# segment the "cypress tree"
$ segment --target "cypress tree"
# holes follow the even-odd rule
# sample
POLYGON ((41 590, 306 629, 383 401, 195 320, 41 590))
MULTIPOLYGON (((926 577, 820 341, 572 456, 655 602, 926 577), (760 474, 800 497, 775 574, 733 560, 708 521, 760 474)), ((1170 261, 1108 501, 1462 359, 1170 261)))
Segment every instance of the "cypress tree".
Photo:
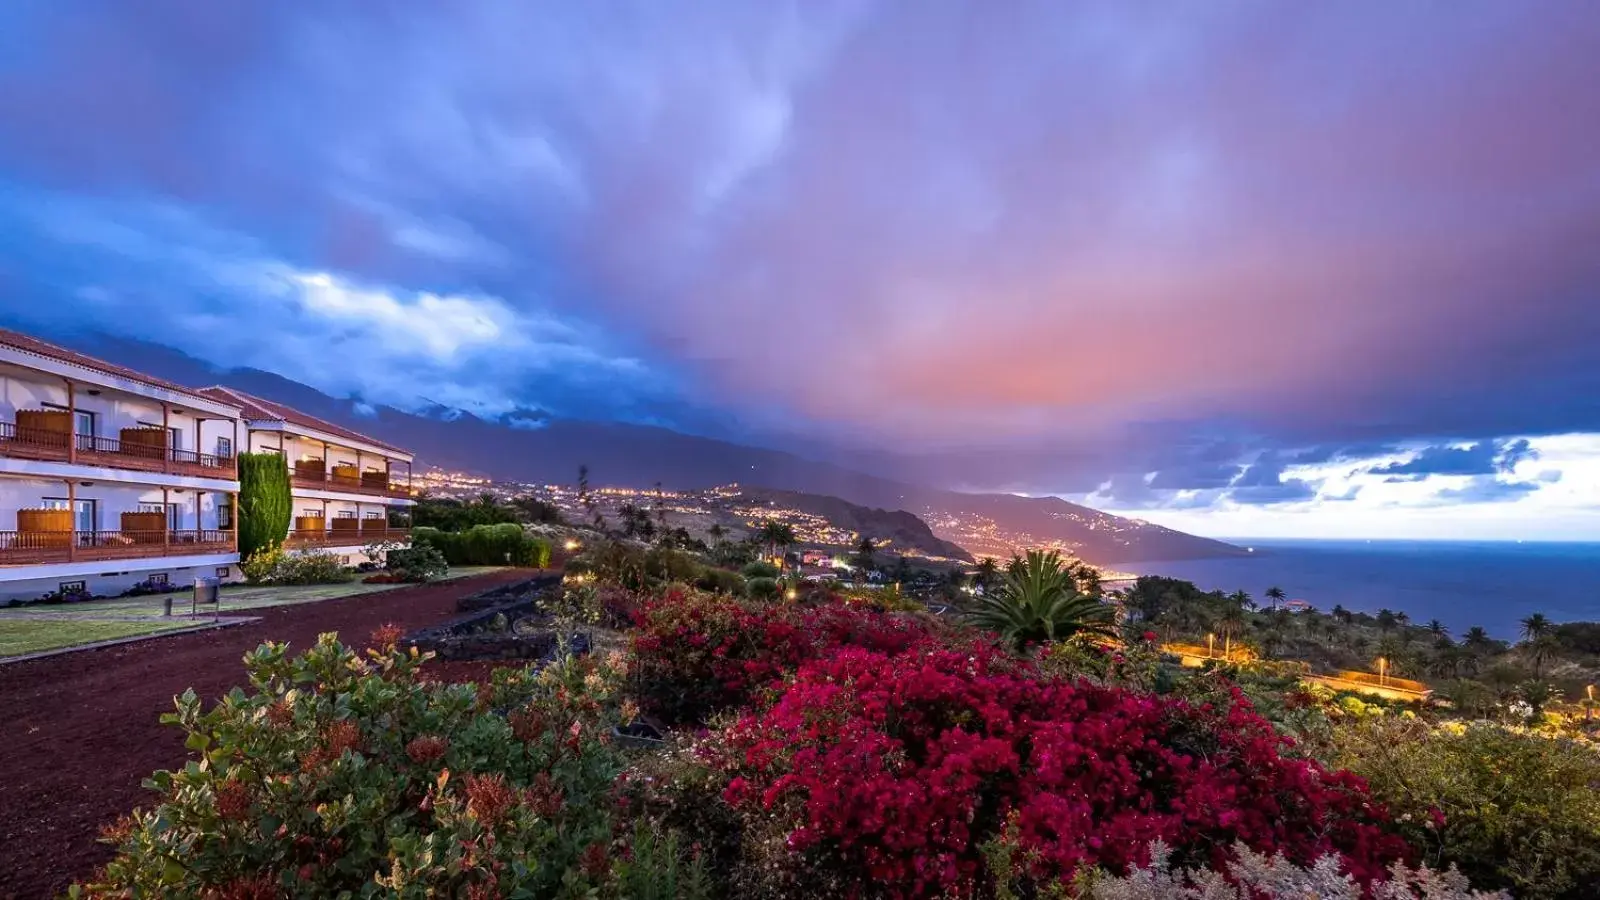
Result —
POLYGON ((283 456, 272 453, 240 453, 238 459, 240 482, 238 526, 241 558, 246 560, 262 549, 282 543, 287 535, 292 516, 292 502, 289 474, 283 456))

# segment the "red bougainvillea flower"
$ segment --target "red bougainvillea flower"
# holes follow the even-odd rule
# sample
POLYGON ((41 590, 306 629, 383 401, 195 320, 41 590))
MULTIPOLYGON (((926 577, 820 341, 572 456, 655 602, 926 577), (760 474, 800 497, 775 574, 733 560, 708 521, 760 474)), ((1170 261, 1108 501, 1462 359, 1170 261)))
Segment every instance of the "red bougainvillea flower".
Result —
POLYGON ((498 823, 517 801, 517 796, 514 790, 508 786, 503 776, 498 773, 487 775, 466 775, 465 789, 468 799, 468 813, 486 824, 498 823))
POLYGON ((1153 643, 1158 640, 1158 636, 1155 632, 1146 630, 1142 635, 1142 639, 1148 643, 1153 643))
POLYGON ((448 739, 435 735, 426 735, 417 737, 407 744, 405 750, 411 761, 420 765, 424 765, 441 759, 447 752, 449 745, 448 739))

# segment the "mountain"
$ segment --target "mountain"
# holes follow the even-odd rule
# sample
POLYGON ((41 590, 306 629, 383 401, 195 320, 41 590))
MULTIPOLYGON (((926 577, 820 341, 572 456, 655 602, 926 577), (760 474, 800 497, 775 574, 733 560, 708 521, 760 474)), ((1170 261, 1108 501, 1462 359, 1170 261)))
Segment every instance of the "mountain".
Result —
POLYGON ((980 555, 1006 556, 1024 547, 1054 544, 1101 565, 1156 560, 1175 560, 1244 554, 1241 548, 1135 520, 1118 517, 1052 497, 1032 498, 1001 494, 969 494, 909 484, 778 451, 689 435, 653 426, 553 418, 541 410, 519 410, 494 422, 457 409, 437 406, 418 414, 363 402, 359 398, 339 399, 278 375, 254 369, 219 370, 169 347, 102 334, 72 337, 71 343, 84 352, 180 383, 200 386, 221 382, 415 451, 420 461, 508 481, 571 484, 581 464, 588 466, 595 485, 697 489, 732 483, 838 498, 863 507, 906 511, 926 521, 936 536, 980 555))
POLYGON ((926 522, 909 512, 899 509, 889 510, 858 505, 837 497, 767 488, 745 488, 740 495, 742 501, 764 502, 822 517, 837 527, 855 532, 882 545, 892 554, 908 548, 930 555, 972 561, 973 557, 964 547, 937 537, 926 522))

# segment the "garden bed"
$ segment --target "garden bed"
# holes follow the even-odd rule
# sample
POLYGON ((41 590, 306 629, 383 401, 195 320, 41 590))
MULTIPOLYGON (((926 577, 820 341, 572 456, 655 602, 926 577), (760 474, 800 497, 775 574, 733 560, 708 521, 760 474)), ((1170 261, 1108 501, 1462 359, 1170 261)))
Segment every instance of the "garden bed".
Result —
MULTIPOLYGON (((458 601, 457 608, 468 614, 444 623, 418 630, 406 636, 405 641, 422 651, 435 653, 443 661, 508 660, 547 660, 560 650, 560 635, 551 629, 552 619, 541 607, 540 600, 551 592, 560 590, 561 575, 544 574, 464 597, 458 601)), ((587 634, 573 634, 569 640, 568 650, 578 653, 587 652, 591 643, 587 634)))

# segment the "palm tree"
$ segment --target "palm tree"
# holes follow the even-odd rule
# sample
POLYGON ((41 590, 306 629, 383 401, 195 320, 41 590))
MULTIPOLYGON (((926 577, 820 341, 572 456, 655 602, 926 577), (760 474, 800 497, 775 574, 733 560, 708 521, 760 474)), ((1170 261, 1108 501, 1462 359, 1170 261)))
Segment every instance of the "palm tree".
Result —
POLYGON ((1348 624, 1352 618, 1352 614, 1340 604, 1336 604, 1331 611, 1331 615, 1338 621, 1348 624))
POLYGON ((716 544, 720 544, 727 533, 727 529, 719 523, 714 523, 708 530, 708 534, 716 544))
POLYGON ((997 592, 980 599, 970 618, 975 625, 995 631, 1007 642, 1019 648, 1031 643, 1063 640, 1077 634, 1114 634, 1112 609, 1098 600, 1079 592, 1070 569, 1065 566, 1059 552, 1030 550, 1024 558, 1013 559, 997 592))
POLYGON ((1274 608, 1286 599, 1286 594, 1280 587, 1272 586, 1265 591, 1265 596, 1271 601, 1271 606, 1274 608))
POLYGON ((877 548, 876 543, 869 537, 863 535, 857 543, 856 548, 856 567, 864 572, 875 567, 874 555, 877 548))
POLYGON ((987 589, 995 585, 999 578, 999 564, 993 557, 986 556, 979 561, 974 576, 975 585, 981 589, 987 589))
POLYGON ((1229 595, 1229 600, 1242 609, 1254 610, 1256 605, 1250 594, 1244 590, 1240 589, 1229 595))
POLYGON ((758 538, 769 546, 771 557, 775 558, 779 556, 779 548, 785 548, 796 543, 796 536, 793 528, 789 524, 767 519, 757 532, 758 538))
POLYGON ((1244 610, 1242 606, 1229 605, 1224 607, 1217 621, 1224 636, 1225 659, 1231 659, 1231 646, 1233 638, 1243 627, 1246 621, 1244 610))
POLYGON ((1439 619, 1431 619, 1424 627, 1428 632, 1437 638, 1449 638, 1449 633, 1447 628, 1439 619))
POLYGON ((1397 623, 1397 617, 1394 612, 1386 608, 1381 608, 1376 615, 1376 623, 1379 630, 1386 633, 1394 628, 1397 623))
POLYGON ((1555 654, 1559 648, 1555 640, 1549 634, 1543 634, 1525 643, 1525 649, 1533 665, 1533 672, 1536 680, 1540 677, 1543 665, 1555 654))
POLYGON ((1464 634, 1463 641, 1464 645, 1476 651, 1485 649, 1493 645, 1493 641, 1482 626, 1472 626, 1464 634))
POLYGON ((1534 613, 1521 620, 1521 634, 1528 641, 1532 642, 1549 633, 1552 628, 1552 623, 1543 613, 1534 613))

